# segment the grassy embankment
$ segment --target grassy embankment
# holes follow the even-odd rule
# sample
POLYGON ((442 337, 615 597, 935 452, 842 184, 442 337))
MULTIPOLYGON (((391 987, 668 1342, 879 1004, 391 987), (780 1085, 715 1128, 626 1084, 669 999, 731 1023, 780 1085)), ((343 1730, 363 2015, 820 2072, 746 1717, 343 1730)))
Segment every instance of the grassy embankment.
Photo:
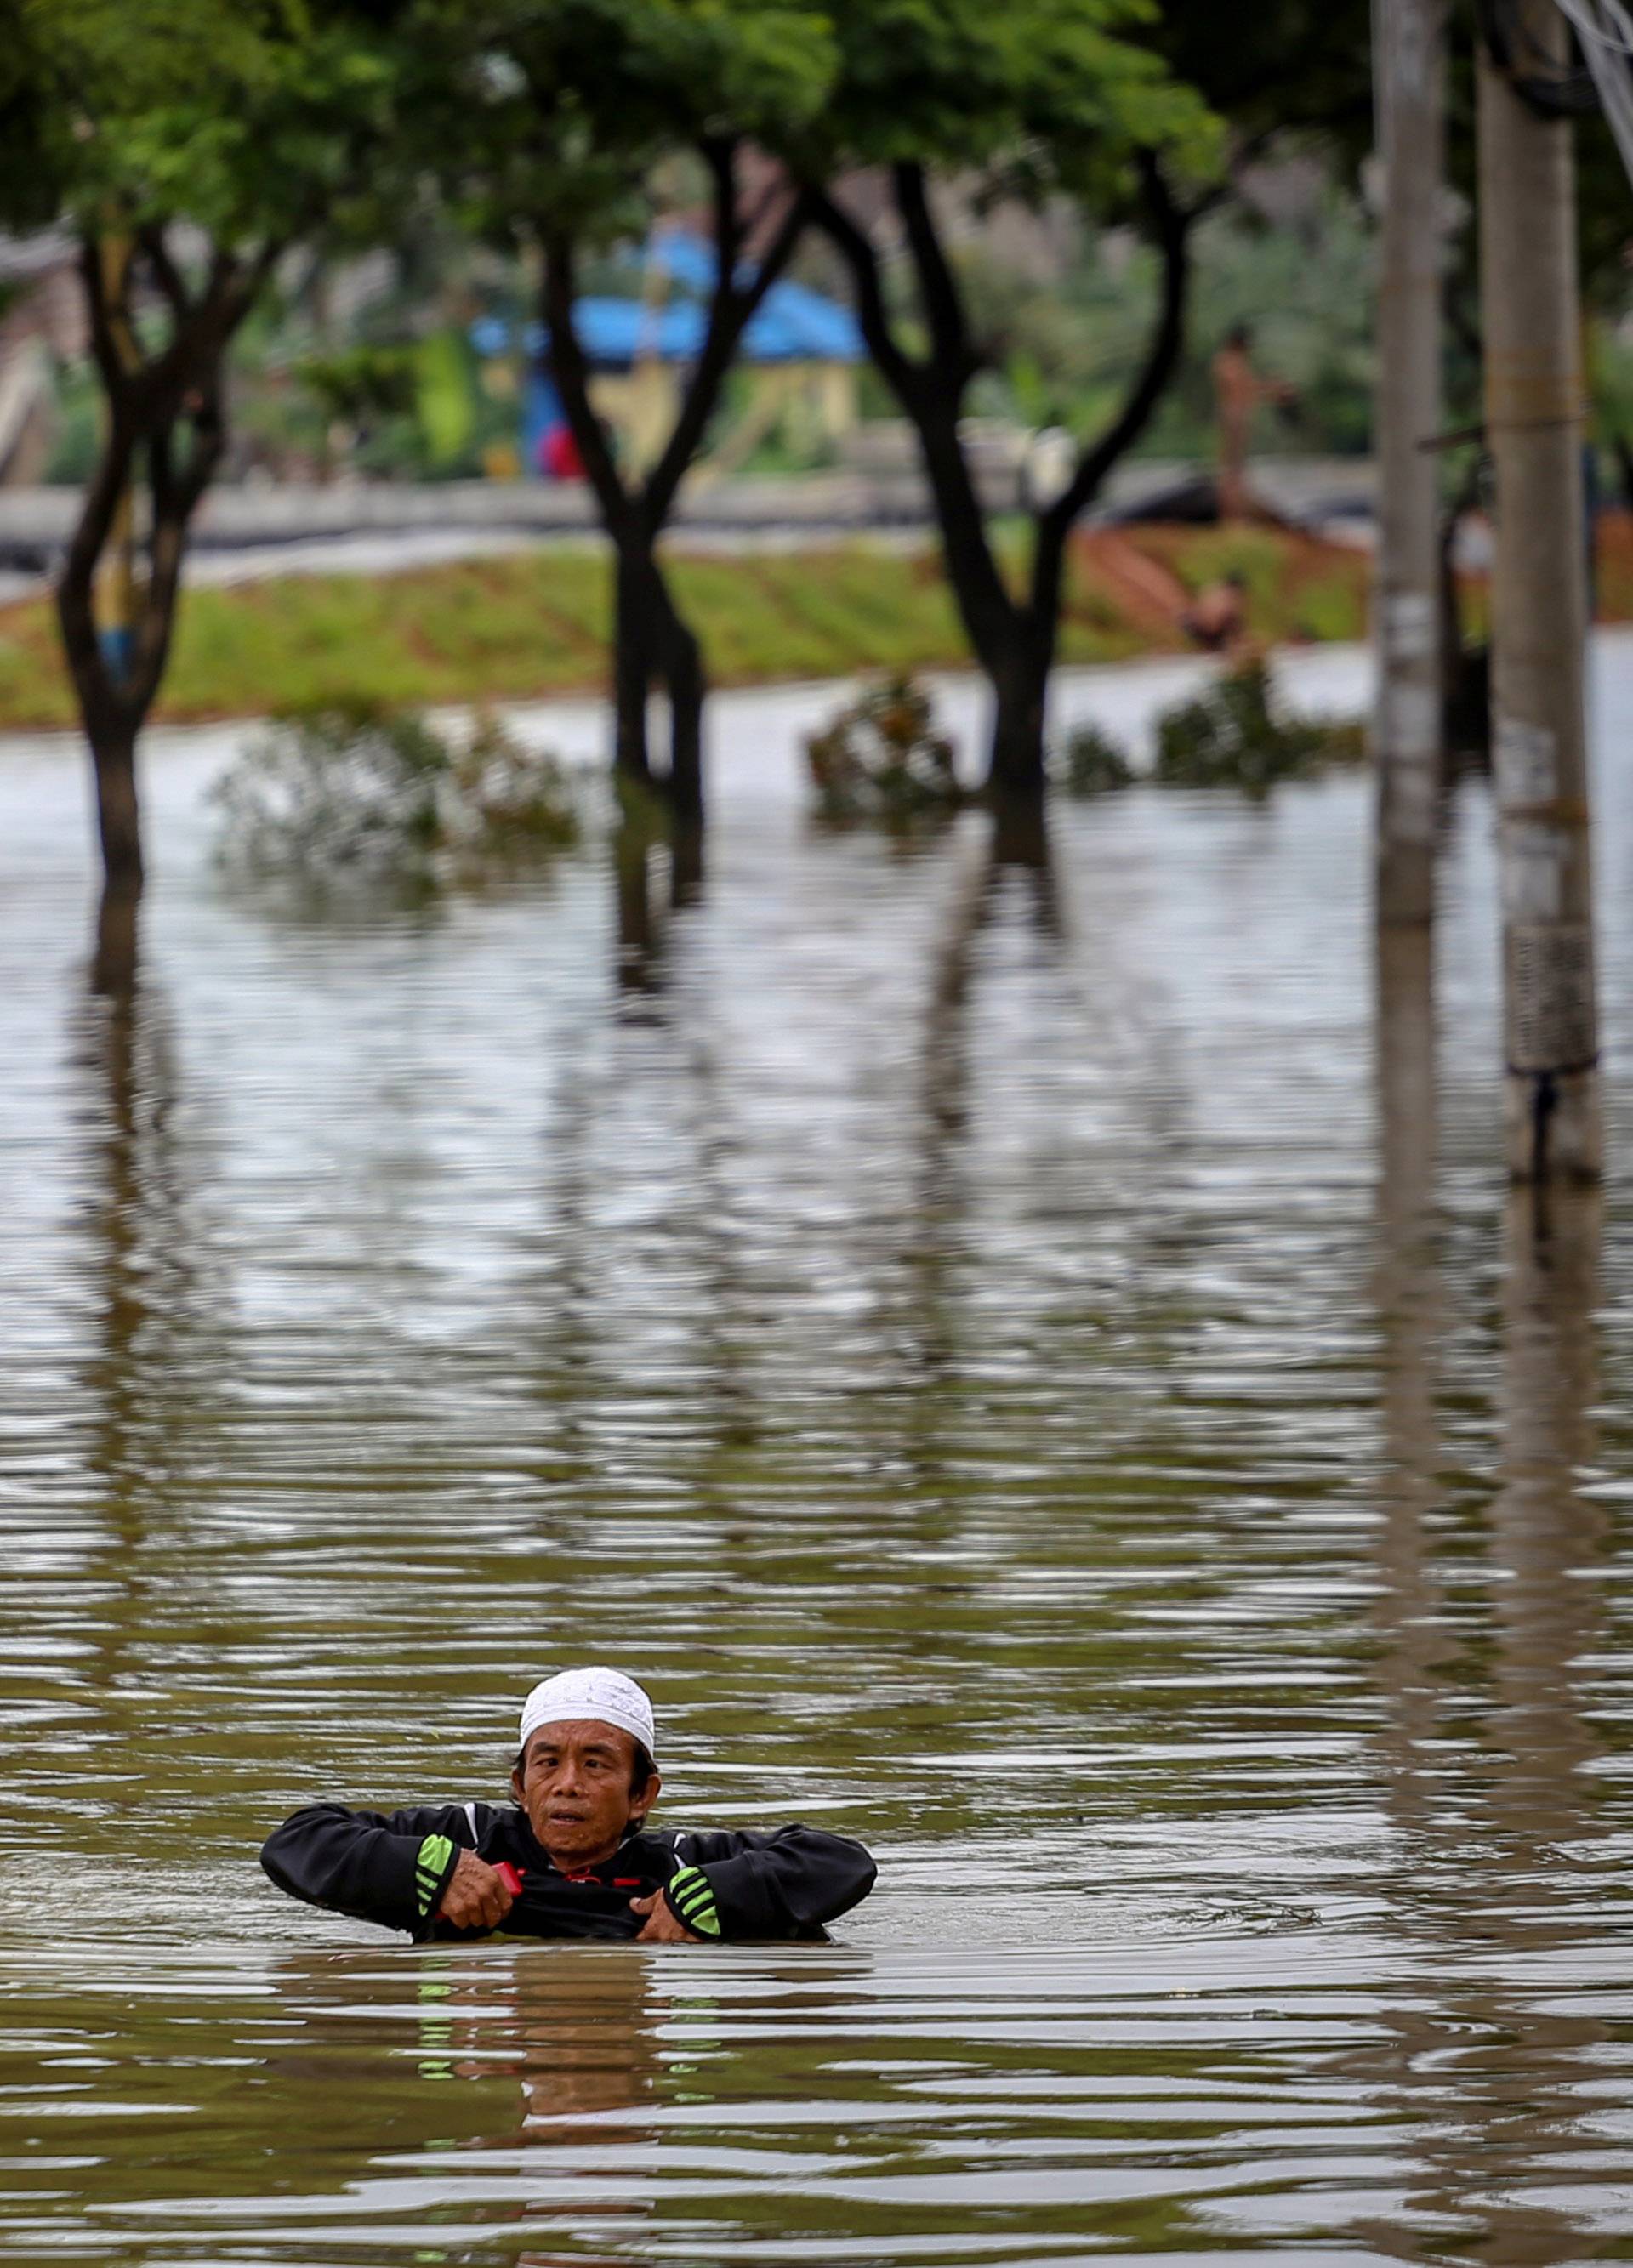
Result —
MULTIPOLYGON (((386 576, 303 577, 191 592, 185 600, 159 718, 196 722, 356 696, 413 704, 522 699, 600 690, 604 683, 610 578, 604 559, 587 549, 557 549, 386 576)), ((674 569, 680 602, 701 634, 715 683, 736 684, 960 665, 968 659, 934 550, 906 554, 857 541, 794 553, 679 556, 674 569)), ((1075 545, 1060 651, 1063 662, 1105 662, 1185 648, 1174 599, 1233 568, 1245 574, 1255 633, 1274 641, 1355 638, 1364 633, 1369 562, 1363 553, 1273 531, 1156 528, 1085 533, 1075 545)), ((33 600, 0 609, 0 730, 66 726, 75 721, 49 604, 33 600)), ((1626 522, 1610 527, 1601 549, 1601 610, 1621 619, 1633 612, 1633 532, 1626 522)))

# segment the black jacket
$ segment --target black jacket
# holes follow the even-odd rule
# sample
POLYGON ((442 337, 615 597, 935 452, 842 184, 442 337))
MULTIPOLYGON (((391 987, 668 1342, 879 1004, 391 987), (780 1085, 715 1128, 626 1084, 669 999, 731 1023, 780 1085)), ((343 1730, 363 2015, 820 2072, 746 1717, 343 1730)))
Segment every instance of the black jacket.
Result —
MULTIPOLYGON (((633 1940, 646 1925, 629 1903, 663 1888, 685 1869, 700 1871, 713 1894, 714 1933, 726 1940, 819 1939, 824 1924, 857 1904, 873 1887, 877 1870, 868 1852, 855 1841, 796 1824, 769 1833, 649 1830, 632 1834, 606 1864, 572 1878, 558 1871, 535 1838, 521 1808, 471 1802, 418 1807, 382 1814, 323 1803, 297 1811, 267 1839, 260 1856, 266 1873, 282 1890, 311 1904, 427 1939, 464 1939, 485 1935, 432 1919, 462 1849, 471 1849, 492 1866, 506 1860, 522 1874, 521 1892, 502 1926, 506 1933, 548 1938, 633 1940)), ((691 1911, 696 1885, 683 1893, 691 1911)))

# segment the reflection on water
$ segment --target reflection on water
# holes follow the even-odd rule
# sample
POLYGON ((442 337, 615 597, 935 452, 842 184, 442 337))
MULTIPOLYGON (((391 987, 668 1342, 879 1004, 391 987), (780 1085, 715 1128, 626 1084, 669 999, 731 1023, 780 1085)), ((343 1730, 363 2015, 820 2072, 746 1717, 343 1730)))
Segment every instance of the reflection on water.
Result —
MULTIPOLYGON (((0 1710, 9 1738, 0 1829, 0 2244, 16 2259, 159 2263, 1010 2262, 1133 2257, 1549 2263, 1633 2255, 1628 1923, 1629 1235, 1621 1187, 1533 1204, 1496 1179, 1491 880, 1481 791, 1463 791, 1437 939, 1371 938, 1360 784, 1298 787, 1261 809, 1161 795, 1056 813, 1047 836, 994 839, 977 814, 906 848, 807 828, 779 707, 731 706, 706 866, 626 823, 544 880, 450 906, 314 920, 220 891, 196 816, 206 756, 176 748, 150 784, 160 870, 136 954, 87 953, 79 784, 50 756, 0 758, 0 837, 18 846, 0 916, 10 1244, 0 1400, 0 1710), (252 1859, 265 1826, 297 1800, 498 1793, 514 1702, 543 1668, 573 1656, 622 1660, 659 1693, 670 1819, 831 1821, 876 1845, 884 1878, 831 1948, 406 1948, 277 1900, 252 1859)), ((1625 1055, 1633 892, 1607 890, 1612 1048, 1625 1055)), ((1633 853, 1633 814, 1609 777, 1601 849, 1614 872, 1633 853)), ((1614 652, 1600 713, 1633 688, 1614 652)))

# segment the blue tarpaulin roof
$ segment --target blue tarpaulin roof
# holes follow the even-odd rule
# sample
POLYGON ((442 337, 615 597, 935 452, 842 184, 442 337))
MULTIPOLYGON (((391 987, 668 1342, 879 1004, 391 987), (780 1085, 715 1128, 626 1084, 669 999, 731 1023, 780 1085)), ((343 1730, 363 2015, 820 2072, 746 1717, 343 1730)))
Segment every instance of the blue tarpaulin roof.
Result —
MULTIPOLYGON (((600 368, 626 368, 641 358, 684 363, 697 358, 706 330, 706 310, 698 298, 675 298, 657 307, 634 297, 590 296, 575 302, 573 328, 588 359, 600 368)), ((855 362, 865 357, 860 331, 851 310, 804 286, 784 279, 772 285, 744 331, 741 354, 750 363, 812 361, 855 362)), ((655 236, 647 250, 650 263, 684 286, 705 294, 713 287, 716 266, 713 249, 706 241, 679 232, 655 236)), ((471 325, 470 338, 479 354, 499 353, 511 343, 511 328, 499 318, 487 317, 471 325)), ((543 354, 549 341, 544 326, 528 325, 523 341, 529 358, 543 354)))
MULTIPOLYGON (((706 311, 697 300, 674 300, 656 309, 638 300, 588 296, 574 305, 574 328, 587 356, 597 364, 624 366, 646 357, 680 362, 694 360, 701 350, 706 328, 706 311)), ((784 282, 772 286, 744 331, 742 350, 744 360, 758 363, 802 360, 850 361, 861 359, 863 350, 859 329, 850 311, 798 284, 784 282)), ((536 342, 542 350, 547 337, 541 328, 536 342)))

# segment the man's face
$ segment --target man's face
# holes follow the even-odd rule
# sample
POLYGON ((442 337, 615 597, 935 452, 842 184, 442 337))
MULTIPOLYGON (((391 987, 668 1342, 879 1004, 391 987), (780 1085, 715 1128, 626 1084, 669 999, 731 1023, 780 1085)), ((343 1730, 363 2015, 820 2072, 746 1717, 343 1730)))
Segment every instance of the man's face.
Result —
POLYGON ((536 1840, 562 1871, 576 1871, 610 1858, 627 1833, 643 1819, 659 1793, 660 1780, 654 1771, 643 1786, 632 1786, 637 1745, 629 1733, 591 1719, 541 1727, 532 1736, 512 1784, 536 1840))

